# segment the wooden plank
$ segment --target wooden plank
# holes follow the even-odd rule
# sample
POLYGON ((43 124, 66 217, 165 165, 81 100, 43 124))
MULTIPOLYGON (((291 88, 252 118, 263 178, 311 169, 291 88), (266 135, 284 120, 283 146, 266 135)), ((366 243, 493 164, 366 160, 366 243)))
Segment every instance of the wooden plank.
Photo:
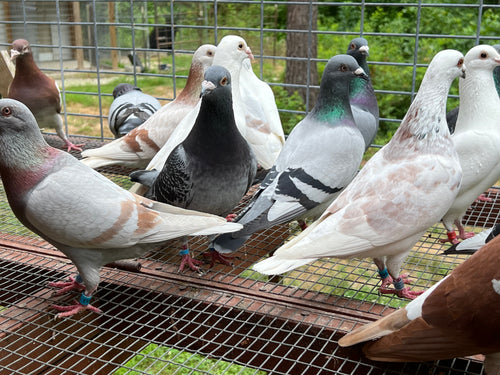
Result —
POLYGON ((7 97, 8 89, 13 79, 15 72, 15 66, 12 62, 10 58, 9 51, 3 49, 0 53, 0 93, 4 98, 7 97))

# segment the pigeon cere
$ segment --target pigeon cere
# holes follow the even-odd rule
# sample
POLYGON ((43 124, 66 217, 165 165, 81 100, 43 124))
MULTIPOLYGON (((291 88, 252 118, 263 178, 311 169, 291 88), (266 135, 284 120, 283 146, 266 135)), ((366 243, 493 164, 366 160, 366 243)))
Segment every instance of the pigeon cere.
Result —
POLYGON ((0 374, 165 374, 500 375, 500 110, 500 6, 498 1, 445 3, 437 1, 381 2, 222 1, 37 1, 2 2, 0 85, 0 374))

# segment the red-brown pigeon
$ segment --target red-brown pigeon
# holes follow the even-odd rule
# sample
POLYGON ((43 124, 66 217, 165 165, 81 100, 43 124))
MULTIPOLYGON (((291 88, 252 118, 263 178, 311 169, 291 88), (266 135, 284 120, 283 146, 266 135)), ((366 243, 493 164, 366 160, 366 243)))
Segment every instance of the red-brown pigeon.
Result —
POLYGON ((68 138, 63 128, 63 122, 60 115, 61 111, 61 103, 60 92, 54 80, 42 72, 35 63, 30 45, 28 41, 23 39, 19 39, 12 42, 11 59, 15 64, 16 68, 14 78, 9 88, 7 97, 24 103, 31 111, 34 115, 40 128, 51 128, 55 129, 59 137, 63 140, 68 151, 73 150, 81 151, 81 144, 77 145, 73 144, 68 138))
POLYGON ((485 353, 485 371, 487 375, 500 375, 500 299, 500 238, 495 238, 460 265, 455 268, 451 273, 405 307, 394 312, 374 322, 357 329, 339 339, 339 346, 349 346, 362 342, 371 341, 362 348, 367 357, 373 360, 395 362, 415 362, 430 361, 485 353))

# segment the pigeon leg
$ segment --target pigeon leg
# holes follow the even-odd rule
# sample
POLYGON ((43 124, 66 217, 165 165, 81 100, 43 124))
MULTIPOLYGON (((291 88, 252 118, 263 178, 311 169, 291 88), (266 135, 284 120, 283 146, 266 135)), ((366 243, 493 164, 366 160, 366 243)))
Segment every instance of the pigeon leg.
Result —
POLYGON ((209 252, 205 252, 204 255, 205 257, 210 258, 210 268, 211 268, 218 262, 224 265, 228 266, 232 266, 234 264, 230 261, 236 257, 234 257, 226 256, 218 252, 214 249, 213 248, 209 248, 209 252))
POLYGON ((404 277, 404 275, 402 275, 393 281, 394 289, 385 288, 381 287, 378 291, 382 294, 394 294, 401 298, 407 298, 412 300, 421 295, 425 291, 413 291, 409 288, 404 286, 407 282, 404 277))
POLYGON ((78 151, 81 152, 82 150, 82 146, 84 146, 84 144, 74 144, 66 138, 67 139, 63 139, 64 143, 65 141, 65 147, 67 147, 67 151, 69 152, 72 150, 78 151))
POLYGON ((61 288, 55 293, 59 295, 66 293, 72 290, 85 290, 85 286, 83 285, 83 281, 80 276, 81 275, 78 275, 74 278, 70 276, 69 279, 71 281, 65 282, 51 282, 48 284, 50 287, 61 288))
POLYGON ((300 219, 298 220, 297 221, 302 231, 304 231, 308 226, 305 220, 300 219))
POLYGON ((75 305, 66 306, 56 305, 52 305, 52 309, 53 308, 61 312, 57 314, 56 318, 61 318, 71 316, 76 314, 82 311, 87 309, 97 313, 103 313, 100 309, 90 305, 90 300, 92 296, 87 296, 84 291, 80 297, 79 301, 75 301, 75 305))
POLYGON ((237 215, 233 213, 234 214, 229 214, 226 216, 226 220, 229 222, 233 222, 237 215))
POLYGON ((457 244, 460 242, 457 238, 457 236, 454 230, 452 231, 447 231, 447 237, 448 238, 444 239, 445 238, 438 240, 442 243, 450 242, 452 244, 457 244))
POLYGON ((466 232, 465 229, 459 220, 458 219, 455 223, 458 229, 459 233, 459 238, 463 240, 469 238, 473 237, 476 234, 472 232, 466 232))
POLYGON ((189 249, 188 249, 187 245, 184 245, 182 250, 179 252, 182 257, 180 267, 179 266, 178 272, 182 272, 184 268, 186 265, 192 270, 196 272, 201 272, 200 268, 198 266, 202 265, 204 263, 200 261, 192 258, 189 253, 189 249))

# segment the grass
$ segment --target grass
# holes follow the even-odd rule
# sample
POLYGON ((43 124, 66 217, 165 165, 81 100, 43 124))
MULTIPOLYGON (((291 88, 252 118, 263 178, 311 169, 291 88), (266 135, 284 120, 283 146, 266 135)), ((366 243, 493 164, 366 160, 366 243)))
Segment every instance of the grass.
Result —
POLYGON ((159 375, 176 374, 180 375, 187 374, 192 374, 196 375, 201 374, 254 375, 265 375, 266 372, 235 364, 184 351, 154 344, 149 344, 137 355, 127 362, 124 366, 113 373, 113 375, 133 375, 145 373, 159 375))

